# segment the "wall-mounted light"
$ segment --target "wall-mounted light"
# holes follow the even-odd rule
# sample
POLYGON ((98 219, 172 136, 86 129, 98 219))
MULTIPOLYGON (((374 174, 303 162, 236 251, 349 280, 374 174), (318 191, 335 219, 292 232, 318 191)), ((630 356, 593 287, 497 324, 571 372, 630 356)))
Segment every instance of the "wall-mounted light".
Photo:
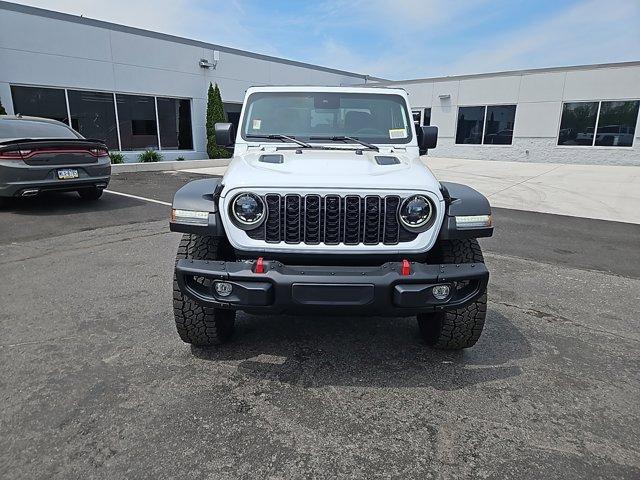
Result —
POLYGON ((438 95, 441 100, 451 99, 451 95, 449 94, 440 94, 438 95))
POLYGON ((219 59, 219 51, 215 50, 213 52, 213 62, 208 61, 210 60, 204 59, 200 59, 199 63, 199 67, 208 69, 211 68, 215 70, 217 66, 219 59))

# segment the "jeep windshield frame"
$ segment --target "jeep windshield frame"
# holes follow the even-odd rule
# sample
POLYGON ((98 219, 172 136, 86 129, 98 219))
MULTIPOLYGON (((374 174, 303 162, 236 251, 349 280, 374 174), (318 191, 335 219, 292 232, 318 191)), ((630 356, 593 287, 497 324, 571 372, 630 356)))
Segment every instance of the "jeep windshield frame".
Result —
POLYGON ((377 93, 365 93, 326 91, 279 91, 275 92, 256 92, 249 95, 245 103, 240 131, 241 138, 249 143, 259 137, 264 142, 283 142, 279 137, 290 137, 309 144, 322 144, 348 141, 352 139, 354 144, 391 145, 409 145, 414 139, 413 125, 406 100, 402 95, 383 92, 377 93))

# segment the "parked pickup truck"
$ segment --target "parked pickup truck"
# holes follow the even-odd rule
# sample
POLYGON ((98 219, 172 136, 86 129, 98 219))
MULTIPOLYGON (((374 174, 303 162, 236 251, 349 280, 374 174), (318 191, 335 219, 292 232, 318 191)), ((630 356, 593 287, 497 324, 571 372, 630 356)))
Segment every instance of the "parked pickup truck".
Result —
POLYGON ((397 316, 416 316, 421 334, 428 345, 443 349, 459 349, 473 346, 481 335, 486 315, 488 273, 477 238, 493 235, 491 208, 486 198, 468 186, 438 181, 419 157, 437 145, 437 126, 414 126, 406 91, 401 89, 362 87, 256 87, 247 90, 237 135, 229 123, 215 124, 216 143, 235 152, 224 177, 195 180, 180 188, 173 201, 170 229, 184 234, 178 248, 174 276, 173 297, 176 328, 183 341, 202 347, 227 342, 232 335, 237 310, 258 314, 397 316))

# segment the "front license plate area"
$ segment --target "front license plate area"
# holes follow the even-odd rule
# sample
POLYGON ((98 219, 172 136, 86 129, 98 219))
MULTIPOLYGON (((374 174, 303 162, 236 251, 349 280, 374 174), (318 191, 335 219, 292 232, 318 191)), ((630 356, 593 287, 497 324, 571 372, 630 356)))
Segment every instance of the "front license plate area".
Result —
POLYGON ((58 179, 63 180, 74 179, 79 177, 78 169, 74 169, 70 168, 68 169, 59 169, 57 172, 58 179))
POLYGON ((366 305, 372 302, 374 298, 374 286, 371 284, 324 284, 302 283, 296 283, 292 285, 292 296, 294 301, 299 304, 306 305, 336 305, 351 306, 366 305))

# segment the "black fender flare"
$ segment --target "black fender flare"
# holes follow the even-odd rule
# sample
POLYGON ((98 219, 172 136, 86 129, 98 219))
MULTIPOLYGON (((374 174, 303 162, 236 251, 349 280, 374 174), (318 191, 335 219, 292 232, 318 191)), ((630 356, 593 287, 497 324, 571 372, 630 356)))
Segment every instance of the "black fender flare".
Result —
POLYGON ((439 240, 458 239, 486 237, 492 236, 493 232, 493 226, 489 227, 466 229, 458 229, 455 220, 455 216, 487 215, 491 215, 491 207, 487 198, 479 192, 469 186, 461 184, 449 182, 440 182, 441 186, 441 191, 445 200, 446 208, 444 219, 439 235, 439 240))
POLYGON ((206 236, 225 236, 225 233, 218 207, 218 200, 223 187, 221 182, 223 178, 215 177, 191 181, 179 189, 174 195, 172 206, 172 210, 179 210, 200 211, 209 212, 209 216, 208 225, 197 225, 173 221, 173 214, 170 223, 170 230, 174 232, 191 233, 206 236))

